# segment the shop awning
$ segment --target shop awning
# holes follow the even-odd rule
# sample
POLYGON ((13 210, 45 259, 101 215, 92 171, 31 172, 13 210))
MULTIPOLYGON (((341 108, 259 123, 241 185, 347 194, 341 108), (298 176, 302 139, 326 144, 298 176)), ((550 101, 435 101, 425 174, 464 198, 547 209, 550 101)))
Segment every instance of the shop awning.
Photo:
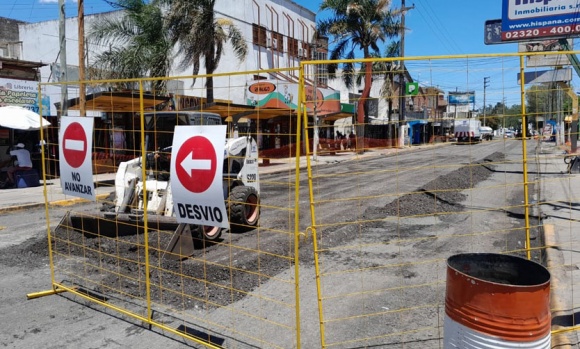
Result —
POLYGON ((341 111, 339 112, 325 115, 322 120, 325 122, 333 122, 340 119, 352 117, 356 112, 355 108, 355 104, 341 103, 341 111))
MULTIPOLYGON (((127 92, 98 92, 86 96, 85 110, 91 110, 105 112, 139 112, 140 108, 140 97, 139 93, 127 92)), ((169 101, 170 97, 150 95, 151 94, 143 94, 143 106, 146 110, 150 110, 162 103, 169 101)), ((79 110, 80 108, 79 98, 75 98, 67 101, 67 108, 70 110, 79 110)), ((60 103, 56 103, 55 106, 60 110, 60 103)))
POLYGON ((279 116, 287 116, 295 114, 292 109, 284 108, 262 108, 254 106, 239 104, 235 104, 227 102, 215 102, 213 103, 207 103, 193 108, 185 109, 183 110, 191 110, 211 112, 217 113, 223 118, 231 117, 233 122, 237 122, 240 118, 244 118, 254 120, 264 120, 273 118, 279 116))

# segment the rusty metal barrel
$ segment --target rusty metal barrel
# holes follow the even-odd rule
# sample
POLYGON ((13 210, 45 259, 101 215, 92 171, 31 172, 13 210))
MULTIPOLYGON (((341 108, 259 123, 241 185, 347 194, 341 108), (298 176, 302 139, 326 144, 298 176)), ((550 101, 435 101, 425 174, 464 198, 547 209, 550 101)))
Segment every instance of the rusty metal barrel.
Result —
POLYGON ((551 335, 550 290, 550 272, 540 264, 519 257, 487 253, 456 254, 447 260, 447 272, 445 306, 444 339, 444 348, 550 348, 551 335))

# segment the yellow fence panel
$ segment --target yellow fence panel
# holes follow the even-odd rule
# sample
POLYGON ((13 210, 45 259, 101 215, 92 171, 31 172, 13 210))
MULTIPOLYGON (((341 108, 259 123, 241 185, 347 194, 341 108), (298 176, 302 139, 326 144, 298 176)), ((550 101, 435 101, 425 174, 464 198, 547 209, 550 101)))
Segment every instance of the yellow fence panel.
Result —
MULTIPOLYGON (((252 100, 245 95, 253 90, 258 97, 267 84, 251 86, 255 75, 266 71, 213 76, 214 94, 222 99, 207 100, 204 87, 208 76, 199 76, 191 88, 192 77, 180 77, 165 80, 166 86, 181 86, 173 92, 151 91, 152 81, 144 79, 129 81, 91 81, 87 89, 95 92, 87 95, 84 107, 76 97, 67 102, 69 116, 83 114, 94 119, 92 159, 97 202, 77 201, 74 207, 48 206, 48 216, 60 223, 49 223, 53 284, 56 290, 65 290, 131 317, 162 329, 164 333, 178 335, 209 347, 239 347, 284 348, 298 345, 298 260, 295 251, 295 201, 294 158, 300 123, 292 109, 284 102, 252 100), (226 125, 226 146, 216 148, 216 154, 224 152, 223 174, 217 174, 229 220, 231 229, 219 229, 208 225, 177 224, 175 214, 173 177, 170 173, 171 157, 178 153, 171 150, 175 126, 202 125, 209 127, 217 124, 226 125)), ((45 178, 58 181, 60 155, 51 153, 46 159, 45 178)), ((207 221, 216 212, 192 201, 188 215, 203 215, 207 221)), ((45 149, 58 149, 58 128, 47 130, 45 149)))
MULTIPOLYGON (((400 57, 354 61, 303 62, 306 78, 314 81, 327 78, 325 65, 334 64, 337 68, 334 82, 350 97, 345 103, 358 103, 351 118, 336 120, 329 115, 305 120, 306 132, 318 135, 307 150, 311 225, 308 230, 313 243, 321 340, 322 348, 378 347, 385 348, 445 348, 447 259, 456 254, 494 253, 514 255, 541 263, 553 271, 563 266, 546 263, 543 211, 552 205, 546 191, 554 177, 565 180, 567 193, 572 177, 550 169, 556 164, 563 168, 564 152, 571 144, 553 138, 577 133, 563 119, 573 111, 563 101, 555 102, 568 83, 524 83, 519 74, 537 71, 525 77, 542 75, 538 69, 525 69, 525 55, 475 55, 455 57, 406 57, 402 71, 400 57), (348 85, 342 81, 357 81, 357 76, 346 76, 340 68, 346 62, 360 66, 373 64, 373 81, 369 99, 364 100, 363 85, 348 85)), ((317 96, 306 91, 302 97, 317 104, 317 96)), ((494 281, 502 282, 502 271, 497 270, 494 281)), ((572 197, 560 202, 573 202, 572 197)))

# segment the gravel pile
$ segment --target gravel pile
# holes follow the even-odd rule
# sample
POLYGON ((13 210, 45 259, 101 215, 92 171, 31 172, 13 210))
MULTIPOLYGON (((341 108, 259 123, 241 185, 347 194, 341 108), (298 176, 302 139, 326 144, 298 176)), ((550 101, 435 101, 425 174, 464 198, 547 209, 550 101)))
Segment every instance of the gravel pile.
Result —
POLYGON ((385 206, 384 213, 390 216, 406 217, 420 215, 431 215, 439 213, 452 212, 460 212, 464 210, 464 206, 461 203, 468 197, 462 191, 473 188, 479 183, 486 180, 492 175, 495 167, 492 163, 503 161, 505 157, 503 153, 493 153, 481 162, 468 165, 459 168, 428 183, 424 186, 416 191, 402 196, 385 206))

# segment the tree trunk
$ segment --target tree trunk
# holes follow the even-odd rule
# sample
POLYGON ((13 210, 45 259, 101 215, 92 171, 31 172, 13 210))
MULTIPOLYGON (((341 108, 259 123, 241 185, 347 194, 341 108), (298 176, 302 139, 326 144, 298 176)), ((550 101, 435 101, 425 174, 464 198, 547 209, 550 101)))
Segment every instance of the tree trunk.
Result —
POLYGON ((210 53, 206 54, 205 61, 206 72, 207 76, 206 85, 206 103, 209 104, 214 102, 214 89, 213 78, 212 74, 213 74, 216 68, 215 63, 215 59, 214 55, 216 55, 213 48, 210 53))
POLYGON ((214 99, 213 84, 213 77, 209 76, 207 77, 206 86, 206 103, 213 103, 214 99))
MULTIPOLYGON (((356 144, 356 153, 360 154, 364 153, 365 147, 364 141, 365 115, 365 105, 370 95, 371 86, 372 82, 372 63, 368 62, 365 65, 365 82, 362 94, 358 102, 357 109, 357 123, 356 127, 357 131, 356 144)), ((365 57, 368 57, 368 54, 365 54, 365 57)))

